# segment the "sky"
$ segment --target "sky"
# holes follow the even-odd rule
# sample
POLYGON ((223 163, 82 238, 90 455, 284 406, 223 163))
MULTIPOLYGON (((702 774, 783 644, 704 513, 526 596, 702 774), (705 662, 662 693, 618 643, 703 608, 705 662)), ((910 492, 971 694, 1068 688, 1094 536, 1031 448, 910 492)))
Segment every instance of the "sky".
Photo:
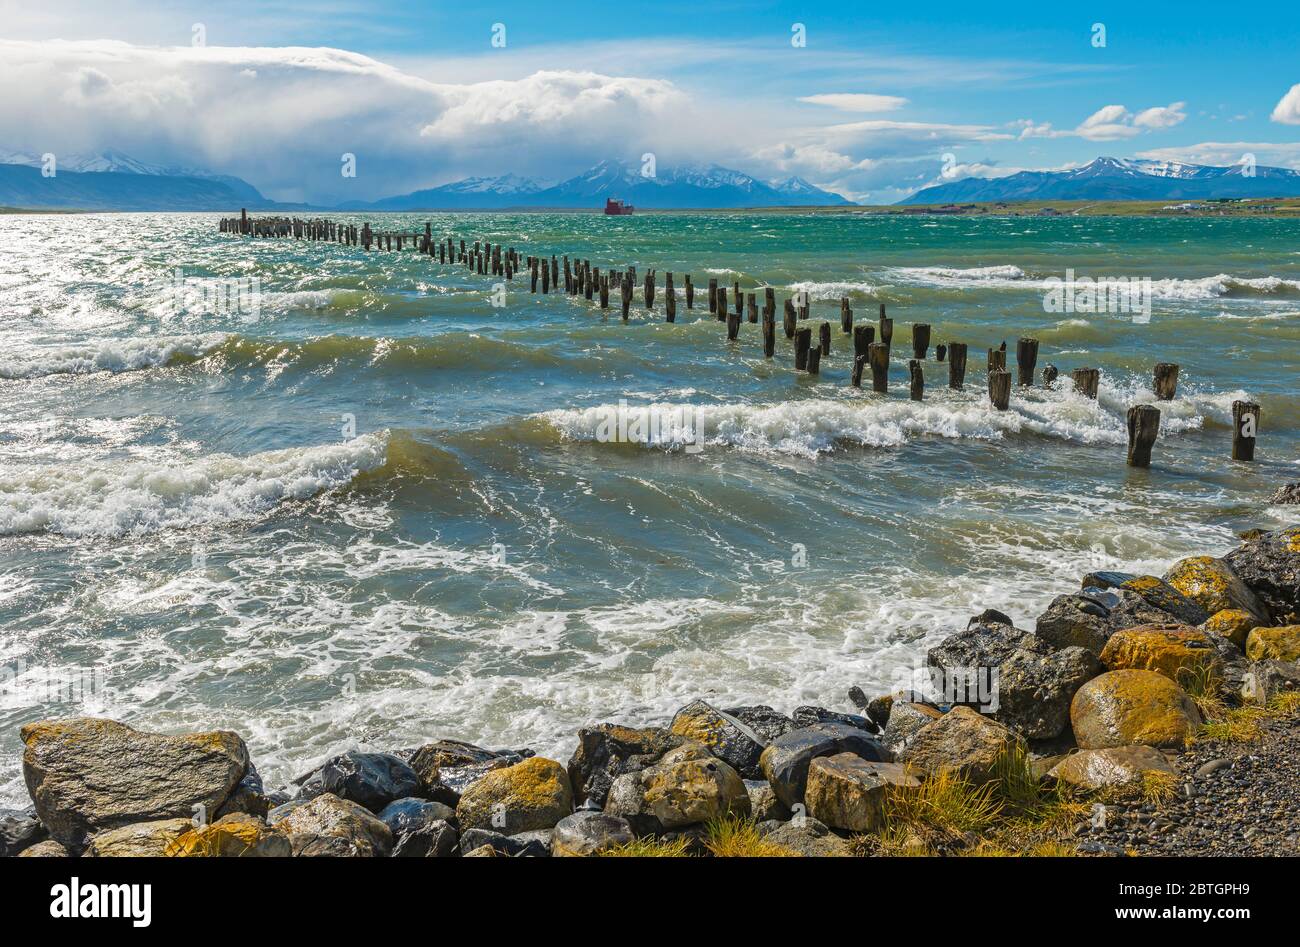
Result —
POLYGON ((888 204, 932 183, 1082 165, 1099 156, 1142 157, 1228 165, 1251 153, 1259 164, 1300 169, 1300 7, 1293 4, 1023 3, 747 3, 663 0, 651 3, 501 2, 449 3, 336 0, 204 3, 131 0, 0 0, 0 152, 86 156, 112 148, 145 162, 237 174, 277 200, 323 203, 376 199, 469 177, 512 173, 555 183, 606 159, 633 161, 653 153, 659 166, 721 164, 769 181, 795 176, 863 203, 888 204))

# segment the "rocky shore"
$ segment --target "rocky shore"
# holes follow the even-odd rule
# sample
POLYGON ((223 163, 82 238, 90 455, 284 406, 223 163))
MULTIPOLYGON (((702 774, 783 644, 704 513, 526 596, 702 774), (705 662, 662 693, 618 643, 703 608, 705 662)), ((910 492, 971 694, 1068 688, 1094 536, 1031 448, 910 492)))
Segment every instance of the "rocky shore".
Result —
POLYGON ((22 728, 23 770, 33 806, 0 817, 0 856, 242 856, 704 856, 1296 854, 1300 844, 1300 527, 1245 534, 1242 546, 1225 556, 1181 559, 1161 577, 1104 572, 1081 576, 1079 589, 1057 597, 1029 631, 991 608, 933 648, 915 685, 888 695, 851 690, 844 711, 804 705, 787 714, 766 706, 719 708, 699 699, 681 708, 665 727, 607 723, 582 729, 567 764, 525 749, 489 749, 447 738, 390 753, 346 751, 280 789, 264 787, 243 738, 229 731, 167 735, 142 732, 112 720, 84 718, 31 722, 22 728))

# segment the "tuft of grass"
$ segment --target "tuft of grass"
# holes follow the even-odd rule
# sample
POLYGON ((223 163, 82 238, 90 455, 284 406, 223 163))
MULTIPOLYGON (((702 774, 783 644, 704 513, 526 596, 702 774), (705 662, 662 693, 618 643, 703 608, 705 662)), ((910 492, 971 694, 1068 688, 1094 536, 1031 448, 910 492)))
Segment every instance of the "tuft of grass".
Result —
POLYGON ((1002 754, 994 768, 994 773, 998 795, 1006 802, 1008 824, 1020 833, 1038 831, 1057 832, 1066 830, 1088 811, 1087 805, 1078 799, 1070 787, 1062 783, 1049 786, 1034 773, 1031 760, 1023 746, 1016 745, 1002 754))
POLYGON ((1171 800, 1176 796, 1179 783, 1178 775, 1159 771, 1151 770, 1143 773, 1141 782, 1140 795, 1144 802, 1157 805, 1165 803, 1171 800))
POLYGON ((1288 716, 1300 710, 1300 691, 1291 691, 1277 694, 1268 702, 1268 710, 1276 716, 1288 716))
POLYGON ((1064 842, 1056 840, 1041 841, 1024 848, 1012 847, 1000 841, 982 840, 980 843, 960 853, 960 857, 1076 857, 1079 853, 1075 847, 1064 842))
POLYGON ((651 837, 644 837, 627 844, 600 853, 601 857, 691 857, 688 853, 690 842, 688 838, 680 838, 670 841, 657 840, 651 837))
POLYGON ((734 816, 723 816, 706 822, 705 846, 714 857, 799 857, 799 853, 769 840, 760 834, 754 821, 734 816))
POLYGON ((1240 743, 1251 743, 1259 741, 1264 734, 1260 722, 1270 714, 1266 709, 1254 706, 1243 706, 1225 710, 1219 717, 1203 724, 1198 735, 1202 739, 1240 743))
POLYGON ((1216 666, 1210 661, 1203 661, 1197 664, 1180 668, 1177 674, 1177 682, 1193 701, 1205 721, 1218 720, 1229 710, 1223 698, 1223 682, 1216 666))
POLYGON ((919 834, 916 827, 901 824, 886 826, 874 834, 855 836, 850 843, 852 853, 858 857, 876 855, 891 857, 938 857, 938 851, 919 834))
POLYGON ((978 787, 947 769, 922 781, 919 790, 896 787, 887 795, 884 806, 885 825, 927 826, 953 838, 969 832, 979 833, 989 830, 1002 814, 1003 802, 996 794, 996 783, 990 782, 978 787))

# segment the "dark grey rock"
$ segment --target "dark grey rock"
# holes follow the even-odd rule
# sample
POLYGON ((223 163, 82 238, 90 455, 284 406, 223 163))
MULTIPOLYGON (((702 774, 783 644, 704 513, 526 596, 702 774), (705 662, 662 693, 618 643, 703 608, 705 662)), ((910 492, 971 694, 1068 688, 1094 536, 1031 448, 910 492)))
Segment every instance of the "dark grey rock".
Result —
POLYGON ((634 842, 636 837, 628 821, 615 815, 592 812, 578 812, 564 818, 556 825, 552 834, 550 847, 552 856, 584 857, 596 855, 634 842))
POLYGON ((677 735, 704 745, 716 757, 725 762, 745 778, 757 778, 760 774, 759 759, 767 742, 762 736, 742 721, 702 700, 696 700, 680 709, 674 717, 670 729, 677 735))
POLYGON ((1280 488, 1273 494, 1270 500, 1271 503, 1281 505, 1289 505, 1300 504, 1300 483, 1291 483, 1280 488))
POLYGON ((0 857, 14 857, 25 849, 48 838, 48 833, 36 817, 34 810, 4 810, 0 818, 0 857))
POLYGON ((335 757, 294 781, 299 787, 299 799, 310 799, 328 793, 357 803, 377 814, 393 801, 420 794, 422 787, 420 778, 410 766, 396 755, 384 753, 369 753, 353 750, 335 757))
POLYGON ((824 723, 792 731, 775 740, 764 750, 761 760, 762 770, 778 799, 789 808, 802 803, 807 779, 808 768, 814 758, 848 752, 870 761, 892 762, 892 755, 881 741, 862 729, 834 723, 824 723))
POLYGON ((432 850, 440 846, 454 848, 456 842, 454 829, 448 838, 447 830, 455 820, 454 810, 444 804, 412 797, 394 800, 379 813, 379 818, 391 831, 394 840, 393 857, 426 857, 432 854, 441 857, 450 854, 450 850, 440 853, 432 850))
POLYGON ((762 738, 763 742, 768 742, 798 727, 795 721, 771 707, 764 705, 755 705, 724 709, 724 712, 735 718, 749 727, 762 738))
POLYGON ((790 729, 802 728, 818 723, 839 723, 865 730, 874 734, 879 734, 879 727, 874 721, 866 717, 852 714, 841 713, 817 706, 805 705, 796 708, 792 716, 793 721, 796 726, 790 729))
POLYGON ((1262 602, 1277 625, 1300 624, 1300 525, 1261 534, 1225 556, 1224 560, 1262 602))
POLYGON ((460 850, 463 855, 467 855, 487 845, 500 855, 514 857, 549 857, 550 849, 537 839, 521 839, 515 836, 509 836, 488 830, 473 828, 465 831, 460 837, 460 850))
POLYGON ((1243 673, 1240 694, 1241 699, 1251 704, 1265 705, 1278 694, 1300 690, 1300 662, 1266 659, 1249 665, 1243 673))
POLYGON ((643 770, 654 764, 668 751, 682 744, 683 738, 663 728, 633 728, 609 723, 578 730, 578 746, 566 767, 576 799, 591 803, 597 809, 602 808, 611 786, 618 776, 643 770))

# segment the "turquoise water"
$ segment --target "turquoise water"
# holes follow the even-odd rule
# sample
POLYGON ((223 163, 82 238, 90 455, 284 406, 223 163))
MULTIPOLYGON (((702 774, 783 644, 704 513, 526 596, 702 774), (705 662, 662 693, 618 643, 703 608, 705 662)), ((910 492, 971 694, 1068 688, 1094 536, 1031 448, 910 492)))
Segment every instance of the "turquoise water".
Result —
POLYGON ((738 214, 614 217, 561 214, 367 217, 373 225, 446 234, 660 274, 655 312, 635 302, 629 323, 578 297, 530 295, 521 276, 493 306, 494 281, 414 254, 219 234, 215 215, 0 216, 0 766, 0 804, 23 798, 16 727, 39 716, 106 715, 155 729, 227 727, 242 732, 271 784, 351 745, 394 748, 444 736, 568 756, 576 728, 593 720, 655 721, 699 695, 725 702, 846 707, 847 687, 882 688, 973 612, 996 606, 1024 623, 1092 568, 1160 570, 1182 555, 1227 550, 1239 529, 1287 522, 1266 500, 1279 483, 1300 478, 1300 224, 1266 219, 952 218, 738 214), (707 279, 810 293, 813 322, 832 322, 832 349, 817 377, 793 373, 791 348, 779 331, 776 359, 763 359, 759 327, 745 323, 735 344, 707 311, 707 279), (1015 390, 1009 412, 994 412, 985 394, 984 349, 1026 334, 1040 339, 1039 366, 1102 368, 1098 402, 1060 388, 1015 390), (1046 281, 1072 270, 1089 276, 1152 278, 1151 321, 1124 314, 1044 312, 1046 281), (849 388, 850 346, 838 330, 841 294, 868 323, 883 301, 896 323, 889 395, 849 388), (1154 362, 1178 361, 1183 373, 1147 472, 1125 467, 1124 410, 1149 399, 1154 362), (602 442, 600 409, 620 403, 686 411, 702 426, 702 450, 670 430, 654 445, 602 442), (924 403, 906 399, 911 322, 932 323, 934 341, 970 344, 967 388, 953 393, 931 349, 924 403), (185 278, 257 280, 253 307, 229 313, 167 293, 178 269, 185 278), (1231 403, 1247 396, 1264 406, 1257 464, 1229 460, 1231 403), (663 322, 662 276, 672 271, 680 293, 676 324, 663 322), (684 273, 700 287, 692 313, 680 295, 684 273))

